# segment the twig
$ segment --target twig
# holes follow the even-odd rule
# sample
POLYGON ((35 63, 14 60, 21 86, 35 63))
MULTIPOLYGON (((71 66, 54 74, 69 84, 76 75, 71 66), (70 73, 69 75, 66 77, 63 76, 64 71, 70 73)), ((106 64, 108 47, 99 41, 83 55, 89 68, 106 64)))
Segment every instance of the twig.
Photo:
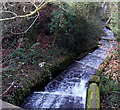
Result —
POLYGON ((0 97, 4 95, 14 86, 15 82, 13 81, 10 86, 6 89, 6 91, 1 94, 0 93, 0 97))
POLYGON ((23 8, 23 12, 26 12, 25 7, 26 9, 25 5, 23 8))
POLYGON ((109 18, 105 24, 104 24, 102 28, 106 27, 106 25, 110 22, 111 18, 110 16, 109 18))
POLYGON ((2 9, 1 13, 4 12, 14 14, 12 15, 17 16, 17 14, 11 11, 3 11, 2 9))
POLYGON ((5 21, 12 20, 18 18, 23 18, 31 16, 38 12, 40 10, 48 4, 46 3, 48 3, 52 0, 48 0, 48 1, 44 3, 38 7, 33 11, 30 13, 24 15, 16 16, 8 18, 0 19, 0 21, 5 21))
POLYGON ((34 24, 38 18, 39 16, 39 14, 38 14, 34 21, 32 23, 25 31, 18 33, 16 33, 11 30, 11 33, 14 34, 25 34, 34 24))
MULTIPOLYGON (((11 31, 12 34, 25 34, 34 24, 38 18, 39 17, 39 12, 37 12, 38 14, 37 16, 30 26, 24 31, 19 33, 14 33, 16 32, 11 31)), ((31 1, 31 5, 32 3, 36 9, 42 5, 44 1, 45 0, 43 0, 38 7, 35 5, 36 4, 31 1)), ((29 19, 33 18, 31 17, 27 18, 29 19)))

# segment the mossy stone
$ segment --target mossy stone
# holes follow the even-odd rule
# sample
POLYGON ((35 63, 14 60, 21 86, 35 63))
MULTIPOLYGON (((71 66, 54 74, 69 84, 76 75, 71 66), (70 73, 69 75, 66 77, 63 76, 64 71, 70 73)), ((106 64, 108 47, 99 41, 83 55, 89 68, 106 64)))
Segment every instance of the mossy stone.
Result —
POLYGON ((99 86, 100 78, 100 77, 96 75, 92 76, 91 75, 89 82, 89 84, 93 83, 97 83, 99 86))
POLYGON ((100 109, 100 93, 98 85, 95 83, 91 83, 88 88, 87 95, 87 101, 86 104, 87 102, 86 107, 87 110, 94 109, 100 109))

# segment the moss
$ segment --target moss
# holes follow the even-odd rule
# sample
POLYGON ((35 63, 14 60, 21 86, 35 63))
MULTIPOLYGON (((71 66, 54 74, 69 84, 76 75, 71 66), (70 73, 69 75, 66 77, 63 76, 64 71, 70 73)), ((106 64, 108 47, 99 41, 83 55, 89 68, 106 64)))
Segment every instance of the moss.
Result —
POLYGON ((81 59, 89 53, 94 51, 94 50, 98 48, 98 45, 93 45, 95 46, 92 46, 86 49, 82 50, 79 51, 81 52, 79 56, 79 53, 77 59, 80 60, 81 59))
POLYGON ((87 95, 87 100, 86 109, 88 110, 93 108, 97 108, 100 109, 100 93, 98 85, 95 83, 91 83, 88 88, 87 95))
POLYGON ((91 75, 89 82, 89 84, 93 83, 97 83, 99 86, 100 81, 100 77, 96 75, 92 76, 91 75))
POLYGON ((55 62, 50 68, 50 72, 51 70, 52 76, 53 78, 57 76, 60 72, 64 71, 74 60, 76 58, 77 54, 72 54, 69 56, 67 56, 63 58, 58 60, 58 62, 55 62))
POLYGON ((98 48, 99 43, 97 43, 93 45, 92 46, 87 48, 83 48, 82 51, 90 51, 95 49, 98 48))

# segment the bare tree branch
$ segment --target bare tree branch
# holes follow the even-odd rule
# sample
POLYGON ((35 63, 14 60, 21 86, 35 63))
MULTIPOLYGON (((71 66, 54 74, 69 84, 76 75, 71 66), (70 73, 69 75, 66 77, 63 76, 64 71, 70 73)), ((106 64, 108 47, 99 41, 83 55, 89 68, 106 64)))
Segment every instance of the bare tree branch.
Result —
POLYGON ((9 87, 5 90, 6 91, 1 94, 0 95, 1 96, 2 96, 8 92, 15 84, 14 80, 9 87))
MULTIPOLYGON (((25 34, 34 24, 38 18, 39 16, 39 11, 38 13, 37 11, 38 15, 36 16, 35 17, 36 17, 29 27, 23 32, 17 33, 16 33, 12 31, 11 32, 11 33, 16 34, 25 34)), ((34 2, 31 2, 31 4, 33 4, 36 9, 41 5, 43 5, 41 4, 45 1, 43 0, 42 1, 38 7, 36 6, 34 2)), ((33 18, 33 17, 29 17, 29 19, 33 18)), ((26 10, 24 9, 23 9, 24 11, 26 10)), ((25 8, 24 6, 23 8, 25 8)))
POLYGON ((51 1, 52 0, 47 0, 49 1, 45 2, 37 7, 36 8, 35 10, 30 13, 23 15, 15 16, 13 17, 0 19, 0 21, 5 21, 12 20, 18 18, 23 18, 28 17, 33 15, 43 8, 43 7, 47 6, 45 5, 51 1))
POLYGON ((35 19, 32 23, 24 32, 16 33, 12 31, 10 32, 13 34, 25 34, 34 24, 38 18, 39 16, 39 12, 37 16, 35 19))

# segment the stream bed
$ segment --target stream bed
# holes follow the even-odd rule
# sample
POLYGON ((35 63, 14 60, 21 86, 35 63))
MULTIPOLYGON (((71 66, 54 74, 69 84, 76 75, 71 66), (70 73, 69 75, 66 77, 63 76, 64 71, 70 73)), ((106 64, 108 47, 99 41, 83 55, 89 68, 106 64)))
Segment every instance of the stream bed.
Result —
POLYGON ((106 28, 103 29, 103 30, 106 34, 106 36, 101 36, 102 40, 98 41, 100 42, 100 44, 99 48, 85 56, 85 57, 78 61, 76 61, 63 72, 57 77, 49 83, 48 84, 45 88, 45 91, 36 92, 36 91, 32 93, 29 97, 25 99, 22 105, 22 107, 26 109, 33 108, 47 108, 51 109, 54 108, 80 108, 84 109, 86 105, 86 93, 88 85, 89 78, 94 74, 99 66, 108 55, 111 50, 111 48, 117 45, 108 41, 113 40, 115 39, 113 34, 112 31, 111 31, 106 28))

